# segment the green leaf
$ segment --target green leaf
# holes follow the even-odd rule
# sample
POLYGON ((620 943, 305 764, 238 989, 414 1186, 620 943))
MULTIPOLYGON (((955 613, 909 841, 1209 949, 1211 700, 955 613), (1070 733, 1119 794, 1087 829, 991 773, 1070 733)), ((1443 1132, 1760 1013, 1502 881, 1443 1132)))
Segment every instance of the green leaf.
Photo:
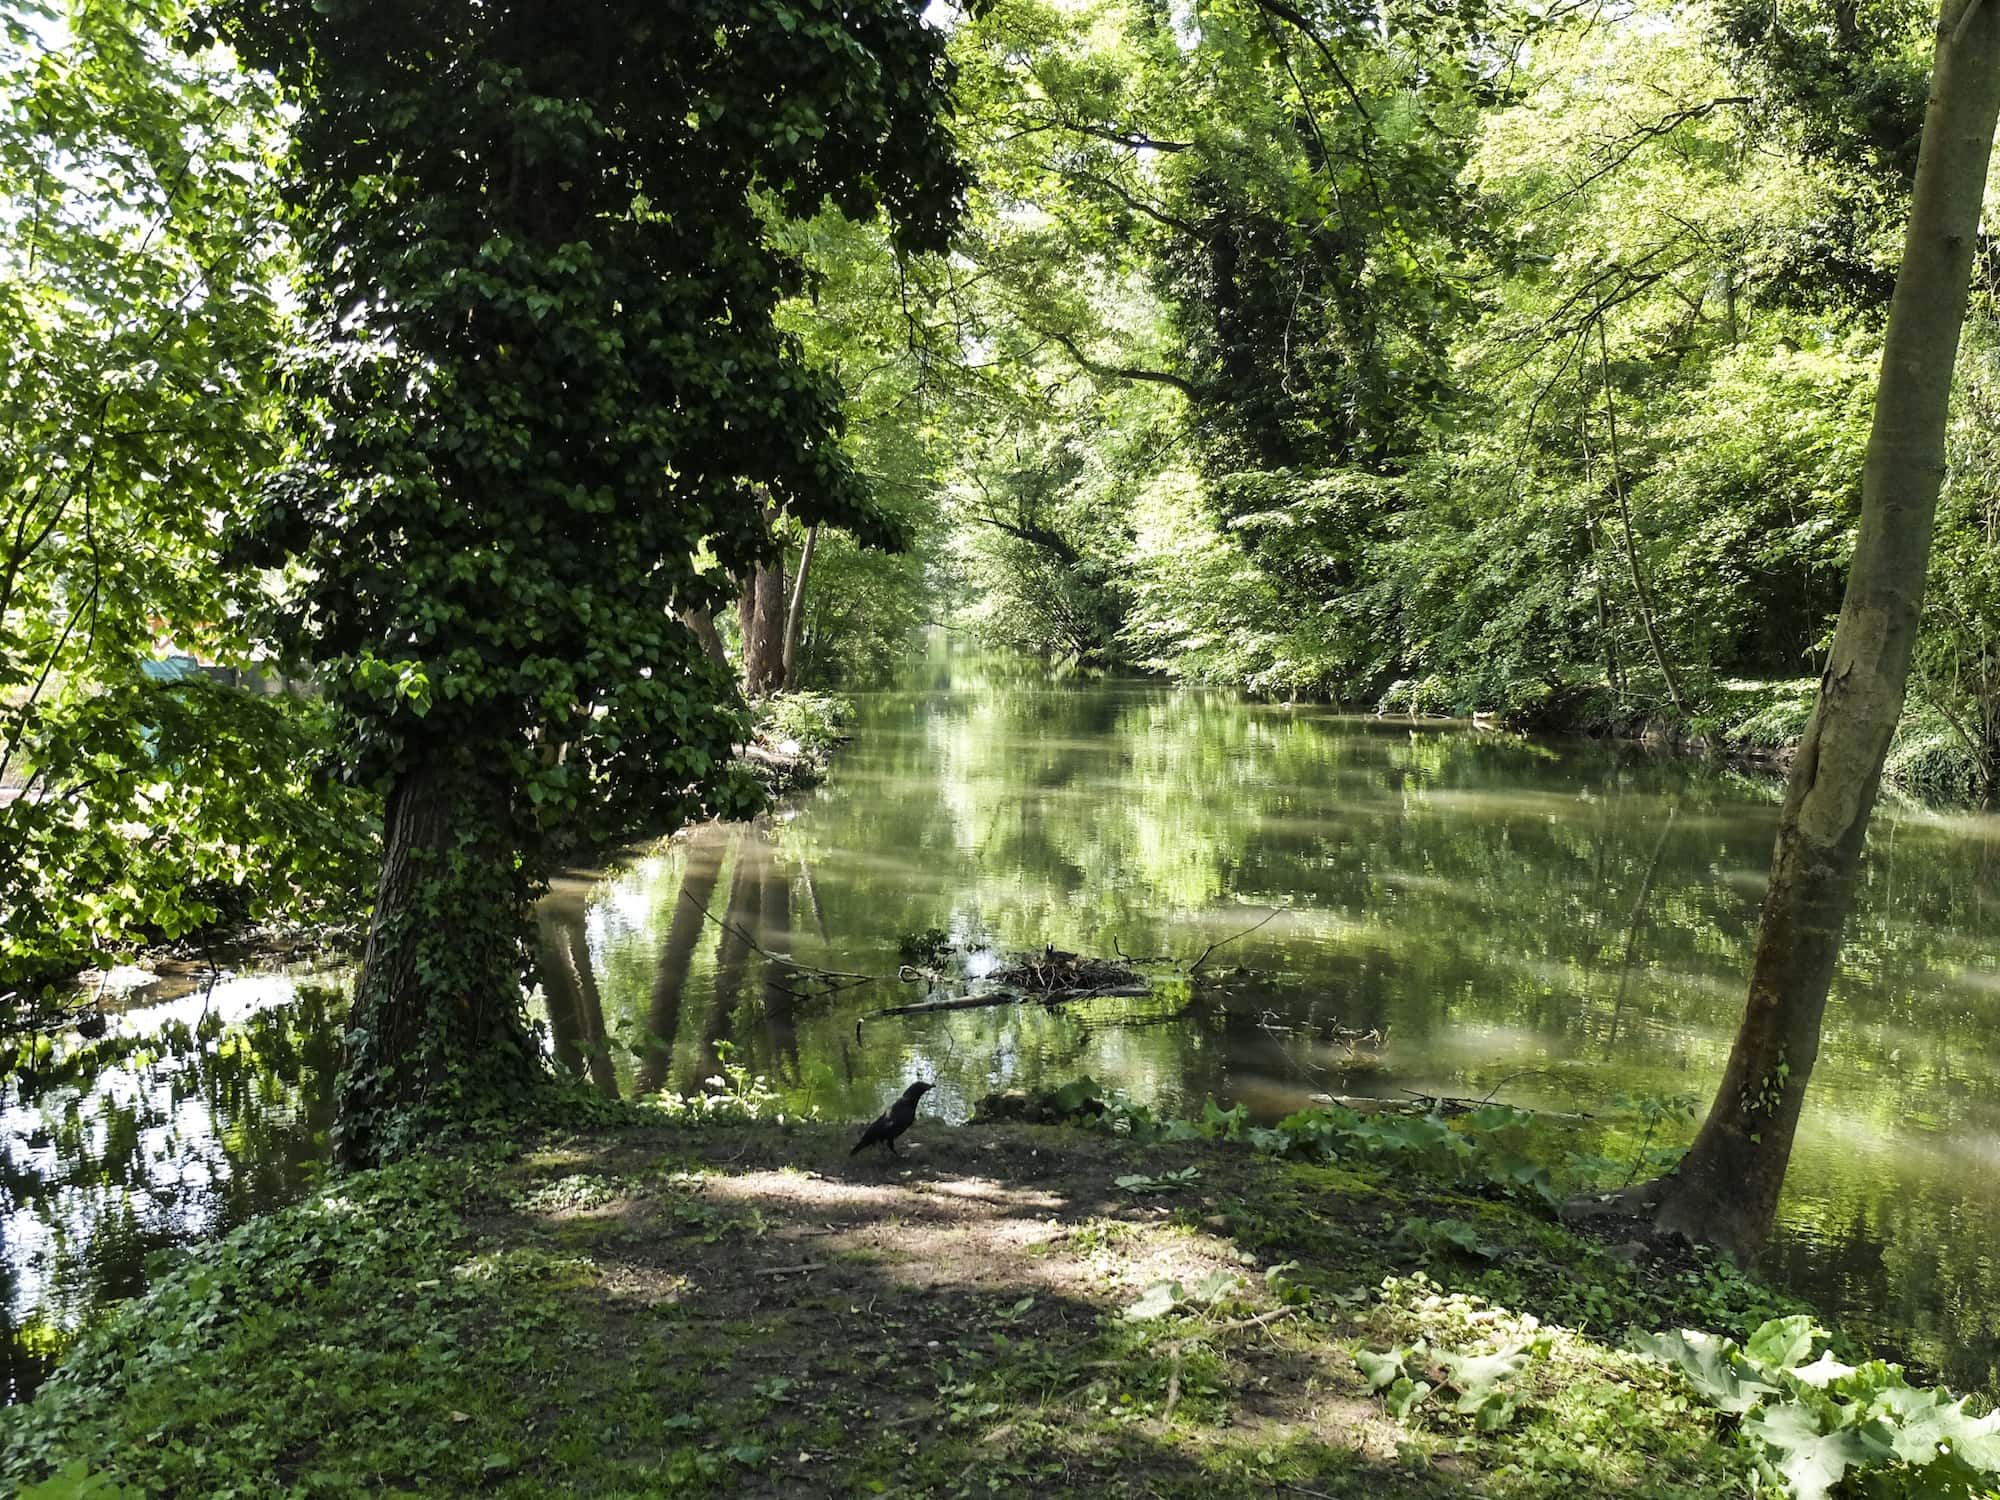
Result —
POLYGON ((1242 1285, 1242 1278, 1227 1271, 1218 1269, 1210 1273, 1194 1290, 1195 1299, 1211 1305, 1222 1300, 1242 1285))
POLYGON ((1396 1380, 1390 1387, 1385 1397, 1385 1407, 1391 1415, 1402 1418, 1419 1405, 1431 1394, 1433 1387, 1429 1382, 1402 1377, 1396 1380))
POLYGON ((1778 1389, 1741 1370, 1735 1342, 1690 1329, 1660 1334, 1634 1334, 1631 1343, 1637 1351, 1678 1368, 1705 1399, 1722 1411, 1738 1415, 1749 1410, 1778 1389))
POLYGON ((1789 1372, 1792 1376, 1806 1385, 1815 1388, 1823 1388, 1836 1382, 1848 1379, 1856 1373, 1856 1367, 1849 1366, 1835 1359, 1829 1349, 1811 1364, 1798 1366, 1789 1372))
POLYGON ((1364 1349, 1356 1351, 1354 1357, 1357 1365, 1369 1382, 1371 1391, 1380 1391, 1390 1386, 1405 1374, 1405 1360, 1407 1351, 1400 1350, 1378 1353, 1364 1349))
POLYGON ((49 1479, 26 1487, 19 1492, 19 1500, 137 1500, 137 1493, 100 1474, 91 1473, 83 1460, 75 1460, 49 1479))
POLYGON ((1830 1432, 1822 1431, 1820 1417, 1799 1402, 1787 1402, 1759 1410, 1745 1419, 1742 1430, 1745 1438, 1776 1450, 1780 1459, 1774 1466, 1790 1487, 1794 1500, 1824 1500, 1850 1467, 1866 1464, 1891 1452, 1887 1446, 1854 1427, 1842 1427, 1830 1432))
POLYGON ((1815 1328, 1810 1316, 1801 1314, 1766 1321, 1751 1336, 1744 1351, 1749 1359, 1759 1364, 1787 1370, 1804 1362, 1810 1352, 1814 1338, 1825 1331, 1815 1328))
POLYGON ((1141 1297, 1123 1310, 1121 1317, 1126 1321, 1142 1321, 1158 1318, 1172 1311, 1182 1299, 1182 1288, 1178 1282, 1160 1281, 1149 1286, 1141 1297))
POLYGON ((1072 1114, 1081 1110, 1089 1103, 1101 1099, 1102 1088, 1090 1075, 1083 1075, 1055 1089, 1049 1098, 1055 1109, 1063 1114, 1072 1114))
POLYGON ((1463 1413, 1474 1412, 1482 1406, 1500 1382, 1518 1372, 1527 1362, 1527 1346, 1515 1346, 1494 1354, 1477 1356, 1463 1356, 1442 1352, 1439 1357, 1449 1373, 1450 1383, 1459 1393, 1454 1409, 1463 1413))

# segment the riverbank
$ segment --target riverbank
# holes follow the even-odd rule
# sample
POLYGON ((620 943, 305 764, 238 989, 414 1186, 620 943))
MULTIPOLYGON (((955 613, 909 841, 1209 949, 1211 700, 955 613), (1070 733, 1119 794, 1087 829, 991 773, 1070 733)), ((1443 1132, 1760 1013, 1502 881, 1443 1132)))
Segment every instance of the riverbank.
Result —
MULTIPOLYGON (((1786 774, 1814 708, 1818 684, 1814 677, 1726 681, 1714 685, 1706 702, 1681 712, 1662 702, 1637 710, 1602 689, 1527 700, 1494 712, 1473 714, 1473 723, 1501 725, 1524 733, 1628 741, 1679 754, 1780 776, 1786 774)), ((1964 730, 1927 701, 1915 695, 1907 705, 1884 768, 1884 786, 1917 801, 1952 806, 1977 806, 1988 796, 1993 775, 1964 730)), ((1378 712, 1443 712, 1441 691, 1426 692, 1426 683, 1398 683, 1378 706, 1378 712)))
MULTIPOLYGON (((165 941, 156 931, 137 942, 39 973, 0 1000, 0 1078, 8 1073, 7 1057, 21 1046, 32 1048, 39 1037, 81 1027, 85 1037, 103 1034, 102 1003, 136 993, 150 1000, 187 992, 225 972, 272 967, 314 956, 325 965, 348 963, 359 957, 372 894, 363 881, 349 885, 345 902, 319 909, 309 923, 290 918, 251 920, 241 913, 253 904, 247 895, 223 900, 230 915, 165 941)), ((746 773, 772 801, 819 784, 848 733, 854 710, 851 700, 831 693, 797 692, 771 695, 752 706, 752 736, 739 752, 746 773)), ((379 809, 370 805, 369 848, 357 868, 371 872, 379 854, 379 809)), ((270 875, 253 862, 241 874, 246 890, 270 875)), ((73 899, 81 907, 90 893, 78 890, 73 899)))
MULTIPOLYGON (((1293 1161, 1222 1140, 1151 1142, 1061 1126, 918 1124, 900 1156, 849 1157, 853 1127, 771 1121, 659 1126, 632 1109, 589 1129, 354 1176, 191 1255, 178 1271, 88 1335, 32 1404, 0 1415, 0 1474, 22 1483, 70 1475, 42 1495, 759 1495, 1712 1495, 1744 1488, 1758 1456, 1670 1366, 1624 1348, 1626 1330, 1692 1324, 1744 1338, 1788 1303, 1693 1255, 1657 1261, 1581 1239, 1526 1203, 1380 1160, 1293 1161)), ((740 1115, 741 1094, 705 1112, 740 1115)))
POLYGON ((772 695, 753 705, 753 738, 742 750, 742 761, 770 798, 776 799, 818 784, 824 777, 839 746, 847 740, 855 709, 851 699, 835 694, 800 691, 772 695))

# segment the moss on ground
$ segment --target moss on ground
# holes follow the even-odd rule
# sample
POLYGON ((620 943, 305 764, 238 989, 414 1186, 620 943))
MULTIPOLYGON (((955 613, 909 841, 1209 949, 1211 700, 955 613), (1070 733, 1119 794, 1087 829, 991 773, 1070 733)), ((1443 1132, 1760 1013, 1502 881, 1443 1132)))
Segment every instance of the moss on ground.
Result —
POLYGON ((106 1487, 46 1492, 183 1496, 907 1495, 1706 1496, 1744 1488, 1746 1460, 1667 1368, 1622 1351, 1625 1328, 1694 1324, 1741 1335, 1782 1306, 1750 1283, 1704 1261, 1631 1265, 1524 1206, 1366 1167, 1301 1166, 1214 1141, 1150 1145, 1060 1127, 924 1125, 902 1158, 848 1158, 848 1132, 815 1125, 607 1129, 355 1176, 206 1248, 87 1336, 33 1403, 0 1416, 0 1477, 24 1484, 88 1472, 106 1487), (1355 1356, 1402 1348, 1440 1394, 1398 1417, 1355 1356), (1497 1353, 1512 1367, 1476 1401, 1467 1360, 1497 1353))

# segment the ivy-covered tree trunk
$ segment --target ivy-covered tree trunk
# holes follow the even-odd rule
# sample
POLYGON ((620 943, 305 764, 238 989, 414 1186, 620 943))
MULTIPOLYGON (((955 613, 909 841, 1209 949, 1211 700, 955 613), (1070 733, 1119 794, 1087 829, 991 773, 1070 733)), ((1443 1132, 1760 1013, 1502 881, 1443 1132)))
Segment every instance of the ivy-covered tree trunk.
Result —
POLYGON ((1890 313, 1863 483, 1862 516, 1842 610, 1815 709, 1792 769, 1766 894, 1744 1016, 1711 1112, 1677 1171, 1642 1190, 1663 1226, 1725 1247, 1740 1258, 1755 1253, 1770 1233, 1819 1042, 1822 1018, 1883 766, 1903 708, 1942 476, 1947 410, 2000 97, 2000 0, 1944 0, 1905 251, 1890 313))
POLYGON ((458 746, 438 746, 396 779, 385 813, 383 863, 374 914, 350 1013, 338 1132, 338 1154, 349 1165, 367 1165, 406 1154, 431 1129, 474 1112, 478 1101, 503 1102, 542 1078, 542 1068, 524 1021, 522 981, 526 965, 523 889, 511 836, 510 785, 504 774, 458 746))
POLYGON ((857 221, 885 214, 899 251, 943 250, 962 211, 966 177, 943 123, 952 73, 943 35, 904 0, 849 0, 830 10, 789 5, 663 6, 641 0, 437 0, 397 7, 352 0, 215 0, 205 24, 276 81, 289 109, 282 183, 303 269, 295 288, 305 345, 286 365, 286 452, 231 545, 240 564, 281 573, 280 645, 315 667, 348 731, 347 770, 388 795, 384 870, 349 1031, 340 1150, 357 1163, 400 1155, 444 1122, 496 1108, 543 1072, 521 1014, 531 894, 570 851, 743 808, 729 753, 743 736, 741 709, 676 612, 717 602, 716 572, 742 577, 771 560, 769 515, 835 522, 864 539, 896 538, 840 443, 838 388, 776 320, 805 277, 771 219, 817 215, 830 200, 857 221))

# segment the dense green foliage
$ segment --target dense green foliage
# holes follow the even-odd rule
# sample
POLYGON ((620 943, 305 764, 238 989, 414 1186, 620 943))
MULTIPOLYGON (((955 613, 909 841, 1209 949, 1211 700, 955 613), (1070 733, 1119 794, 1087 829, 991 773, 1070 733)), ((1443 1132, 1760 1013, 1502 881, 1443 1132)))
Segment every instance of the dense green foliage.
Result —
MULTIPOLYGON (((1135 663, 1194 680, 1426 712, 1495 712, 1535 724, 1666 728, 1749 743, 1772 736, 1759 684, 1812 678, 1841 595, 1881 332, 1906 206, 1926 77, 1930 13, 1915 3, 1818 7, 1780 19, 1759 6, 1619 7, 1615 17, 1526 6, 1393 7, 1364 23, 1335 6, 1220 0, 1181 13, 1126 0, 1062 7, 1008 0, 955 33, 980 189, 953 297, 982 381, 955 404, 980 441, 962 450, 944 505, 976 589, 956 603, 961 622, 995 640, 1083 663, 1135 663)), ((1985 796, 1995 763, 1984 572, 1991 465, 1977 435, 1995 338, 1981 300, 1963 359, 1960 420, 1917 694, 1892 773, 1929 791, 1985 796)))
MULTIPOLYGON (((185 47, 179 0, 24 10, 7 37, 4 254, 14 346, 6 375, 5 781, 70 772, 33 751, 41 723, 173 645, 221 663, 310 662, 353 782, 374 797, 476 731, 508 747, 435 772, 520 865, 488 893, 527 890, 557 854, 729 803, 718 772, 743 732, 728 683, 671 612, 710 608, 731 640, 737 579, 761 559, 800 565, 798 683, 877 680, 932 622, 1088 668, 1136 666, 1262 693, 1782 744, 1831 623, 1850 539, 1872 371, 1914 159, 1929 23, 1920 5, 1619 7, 1615 18, 1511 4, 1398 4, 1367 20, 1328 3, 999 0, 931 27, 888 5, 872 21, 789 5, 632 18, 422 6, 364 28, 340 6, 217 7, 202 23, 241 48, 185 47), (836 81, 862 58, 912 90, 849 93, 836 81), (302 109, 279 162, 271 83, 302 109), (952 81, 962 166, 933 127, 952 81)), ((1991 315, 1981 301, 1968 342, 1917 692, 1891 771, 1919 788, 1978 798, 2000 774, 2000 610, 1992 584, 1991 315)), ((12 983, 223 913, 329 898, 257 835, 227 879, 133 854, 139 920, 72 920, 75 890, 8 859, 9 900, 45 913, 10 945, 12 983)), ((147 819, 70 791, 65 812, 9 813, 41 872, 65 866, 64 841, 147 819)), ((306 795, 299 775, 242 787, 243 804, 306 795)), ((319 815, 352 827, 354 809, 319 792, 319 815)), ((280 735, 263 764, 308 764, 280 735)))
POLYGON ((776 319, 801 270, 766 222, 835 207, 853 218, 885 212, 899 248, 940 248, 958 209, 962 178, 938 122, 948 75, 940 38, 897 3, 852 7, 835 16, 796 6, 489 6, 448 1, 398 9, 316 2, 218 6, 214 22, 250 64, 271 71, 295 108, 282 182, 302 256, 298 345, 285 362, 288 449, 232 543, 235 557, 283 576, 270 618, 286 656, 311 662, 344 726, 351 773, 387 796, 385 870, 357 994, 342 1149, 355 1160, 400 1152, 429 1124, 505 1100, 540 1071, 520 1018, 520 977, 531 965, 524 906, 561 854, 742 804, 725 768, 746 731, 730 683, 679 615, 721 604, 729 579, 771 556, 770 509, 881 539, 892 529, 840 446, 835 388, 776 319))
POLYGON ((270 455, 265 360, 276 339, 273 284, 282 266, 259 183, 277 119, 267 90, 218 51, 182 54, 168 43, 186 9, 175 0, 121 0, 72 6, 12 5, 0 31, 0 517, 0 990, 32 996, 91 957, 181 935, 226 915, 271 916, 327 908, 352 917, 368 880, 354 862, 368 840, 367 806, 318 775, 329 739, 323 715, 196 680, 153 681, 141 664, 175 650, 238 667, 254 665, 258 644, 245 610, 256 581, 224 570, 217 555, 217 532, 248 509, 253 478, 270 455))

